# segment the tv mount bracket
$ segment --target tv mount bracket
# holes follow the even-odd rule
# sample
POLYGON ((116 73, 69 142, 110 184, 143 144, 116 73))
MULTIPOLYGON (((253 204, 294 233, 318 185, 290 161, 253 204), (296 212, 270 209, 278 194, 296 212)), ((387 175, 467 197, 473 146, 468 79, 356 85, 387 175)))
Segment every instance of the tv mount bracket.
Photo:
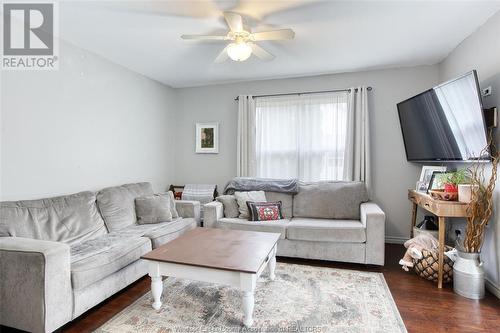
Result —
POLYGON ((496 107, 491 107, 493 108, 483 109, 483 110, 485 122, 487 128, 496 128, 498 124, 497 109, 496 107))

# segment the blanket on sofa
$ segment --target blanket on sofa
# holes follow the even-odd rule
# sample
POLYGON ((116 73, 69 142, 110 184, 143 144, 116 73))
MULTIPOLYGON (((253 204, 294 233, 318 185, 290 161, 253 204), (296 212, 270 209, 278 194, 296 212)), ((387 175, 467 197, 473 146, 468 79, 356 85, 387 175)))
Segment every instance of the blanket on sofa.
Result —
POLYGON ((202 209, 204 204, 208 203, 214 200, 214 194, 218 185, 212 184, 185 184, 182 194, 182 200, 199 201, 202 209))
POLYGON ((297 179, 271 179, 263 178, 241 177, 235 177, 227 183, 224 190, 224 194, 232 194, 236 191, 264 191, 285 193, 294 194, 298 193, 299 187, 299 183, 297 179))

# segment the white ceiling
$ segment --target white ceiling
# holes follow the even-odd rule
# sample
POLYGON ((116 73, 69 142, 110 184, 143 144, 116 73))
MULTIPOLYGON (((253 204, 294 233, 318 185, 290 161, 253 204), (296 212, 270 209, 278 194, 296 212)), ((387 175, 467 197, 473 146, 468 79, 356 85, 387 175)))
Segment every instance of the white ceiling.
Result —
POLYGON ((500 8, 500 1, 394 1, 390 2, 374 1, 302 1, 294 0, 272 1, 239 0, 229 1, 199 0, 195 1, 74 1, 62 2, 60 6, 60 33, 62 38, 144 75, 174 87, 183 87, 225 82, 297 76, 438 63, 443 59, 464 39, 473 32, 500 8), (296 33, 295 40, 259 43, 277 57, 273 61, 264 62, 252 56, 249 60, 241 63, 229 61, 217 65, 212 61, 224 47, 224 42, 206 42, 181 40, 180 34, 224 33, 227 29, 222 16, 224 9, 241 13, 254 32, 277 28, 292 28, 296 33))

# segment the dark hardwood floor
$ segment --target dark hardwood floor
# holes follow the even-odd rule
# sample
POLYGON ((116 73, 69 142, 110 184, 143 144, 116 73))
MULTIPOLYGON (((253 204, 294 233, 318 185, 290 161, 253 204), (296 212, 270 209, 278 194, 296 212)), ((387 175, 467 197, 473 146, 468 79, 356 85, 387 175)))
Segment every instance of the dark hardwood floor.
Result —
MULTIPOLYGON (((478 301, 470 300, 454 294, 451 285, 446 285, 441 291, 432 283, 420 278, 413 273, 404 272, 397 263, 404 252, 403 246, 386 244, 386 265, 382 267, 297 259, 279 258, 278 261, 299 264, 369 271, 382 272, 390 289, 407 329, 410 333, 419 332, 433 333, 444 332, 500 332, 500 300, 488 292, 484 300, 478 301)), ((85 313, 77 319, 61 328, 60 332, 89 332, 96 329, 148 291, 150 287, 148 278, 144 277, 124 290, 85 313)), ((1 332, 7 332, 7 328, 2 328, 1 332)))

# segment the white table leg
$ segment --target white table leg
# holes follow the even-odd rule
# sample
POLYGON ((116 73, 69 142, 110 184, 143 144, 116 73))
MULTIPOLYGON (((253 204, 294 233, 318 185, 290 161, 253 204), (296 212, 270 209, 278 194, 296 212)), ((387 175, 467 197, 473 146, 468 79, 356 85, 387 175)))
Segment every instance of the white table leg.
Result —
POLYGON ((274 280, 275 278, 276 257, 276 247, 275 247, 272 252, 271 258, 270 259, 268 263, 269 271, 269 276, 271 280, 274 280))
POLYGON ((254 292, 252 291, 245 291, 243 295, 243 307, 244 317, 243 324, 247 327, 248 327, 252 326, 253 322, 254 299, 254 292))
POLYGON ((242 303, 244 316, 243 323, 246 327, 250 327, 253 323, 254 298, 254 292, 256 284, 257 276, 256 274, 240 273, 240 288, 243 292, 242 303))
POLYGON ((159 310, 162 304, 161 301, 161 297, 163 289, 162 277, 158 275, 152 275, 150 272, 151 282, 151 290, 154 302, 153 302, 152 306, 155 310, 159 310))

